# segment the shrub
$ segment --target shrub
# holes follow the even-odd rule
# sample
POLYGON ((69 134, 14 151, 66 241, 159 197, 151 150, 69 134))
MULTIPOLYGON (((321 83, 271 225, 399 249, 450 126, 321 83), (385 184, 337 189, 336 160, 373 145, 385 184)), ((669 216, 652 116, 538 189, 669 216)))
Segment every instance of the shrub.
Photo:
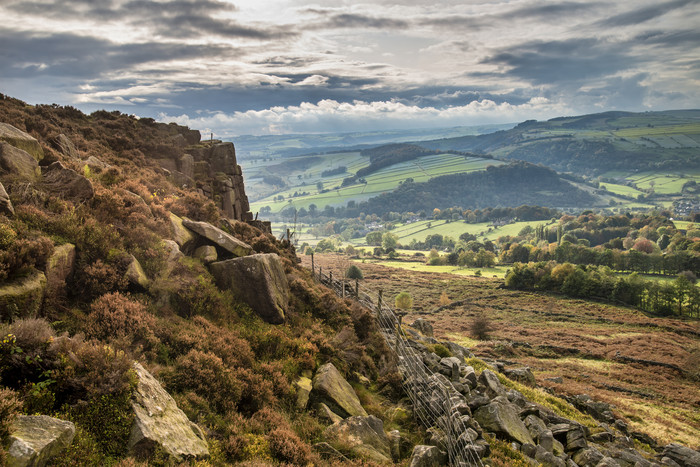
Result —
POLYGON ((2 454, 2 446, 4 446, 8 438, 10 431, 10 427, 15 418, 20 412, 22 407, 22 403, 17 392, 9 388, 0 387, 0 459, 2 454))
POLYGON ((128 280, 125 275, 130 259, 125 256, 121 256, 110 262, 105 262, 101 259, 98 259, 92 263, 76 270, 75 277, 76 293, 88 299, 93 299, 113 291, 122 291, 126 289, 128 285, 128 280))
POLYGON ((268 436, 268 441, 271 453, 279 460, 284 462, 288 462, 295 465, 304 465, 308 464, 311 454, 310 446, 302 441, 295 433, 288 428, 279 427, 272 430, 268 436))
POLYGON ((430 347, 431 351, 440 357, 443 358, 451 357, 452 355, 451 351, 445 346, 442 344, 435 344, 430 347))
POLYGON ((345 274, 348 279, 363 279, 363 274, 361 270, 358 266, 354 265, 350 265, 347 270, 345 274))
POLYGON ((478 313, 472 321, 470 328, 471 333, 476 339, 483 340, 487 339, 489 334, 492 330, 492 326, 490 321, 485 313, 478 313))

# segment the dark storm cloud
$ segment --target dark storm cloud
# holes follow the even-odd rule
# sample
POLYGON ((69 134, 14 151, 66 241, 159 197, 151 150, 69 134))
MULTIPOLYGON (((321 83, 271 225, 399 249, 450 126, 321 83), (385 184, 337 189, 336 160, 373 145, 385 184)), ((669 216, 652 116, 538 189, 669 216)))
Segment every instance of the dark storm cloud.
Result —
POLYGON ((616 27, 634 25, 646 22, 653 19, 664 15, 674 10, 690 5, 697 5, 697 0, 675 0, 668 2, 660 3, 652 6, 619 14, 607 19, 598 22, 598 25, 609 27, 616 27))
POLYGON ((611 75, 641 63, 643 59, 629 53, 627 45, 593 38, 582 38, 559 41, 535 41, 508 48, 482 60, 481 63, 506 67, 503 71, 493 75, 507 75, 528 81, 534 84, 558 83, 572 81, 577 81, 611 75))
POLYGON ((60 2, 49 2, 25 1, 12 3, 7 7, 15 12, 39 15, 56 19, 68 19, 81 18, 98 21, 124 21, 134 25, 146 26, 154 29, 157 35, 176 38, 193 37, 204 35, 215 35, 228 38, 243 38, 265 40, 296 36, 298 33, 286 26, 255 27, 241 24, 231 19, 220 17, 221 14, 238 11, 236 7, 230 3, 214 0, 175 0, 163 2, 155 2, 144 0, 134 0, 123 4, 109 0, 98 1, 84 0, 68 0, 60 2))
POLYGON ((0 60, 4 64, 0 69, 0 76, 11 77, 46 75, 91 79, 111 71, 126 70, 135 65, 210 56, 220 56, 239 52, 231 48, 212 45, 193 45, 170 43, 115 44, 106 40, 67 33, 43 35, 0 29, 0 43, 4 44, 0 51, 0 60))

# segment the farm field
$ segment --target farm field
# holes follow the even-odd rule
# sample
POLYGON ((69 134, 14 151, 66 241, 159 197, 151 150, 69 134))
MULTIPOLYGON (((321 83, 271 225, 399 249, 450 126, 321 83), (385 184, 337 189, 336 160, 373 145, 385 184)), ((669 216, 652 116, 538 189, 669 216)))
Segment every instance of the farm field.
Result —
MULTIPOLYGON (((653 187, 655 193, 669 195, 680 194, 683 186, 686 182, 693 181, 700 182, 700 170, 690 170, 683 173, 671 173, 662 171, 633 173, 620 171, 613 171, 605 173, 603 177, 622 179, 635 183, 638 188, 647 190, 653 187)), ((613 184, 601 183, 607 186, 613 186, 613 184)), ((624 188, 632 189, 629 186, 624 188)), ((610 187, 609 190, 615 192, 610 187)))
MULTIPOLYGON (((414 271, 430 273, 434 273, 451 274, 459 276, 474 276, 478 270, 482 277, 495 277, 503 279, 509 267, 501 266, 496 266, 492 268, 474 268, 460 267, 448 265, 431 266, 422 261, 421 262, 415 261, 399 261, 368 259, 354 261, 364 264, 370 263, 383 265, 389 267, 414 271)), ((399 250, 398 253, 404 253, 404 250, 399 250)))
MULTIPOLYGON (((562 298, 558 296, 501 289, 502 280, 489 277, 460 277, 455 275, 394 268, 367 262, 359 265, 365 277, 360 286, 383 290, 386 298, 391 301, 399 292, 408 291, 413 296, 414 306, 403 322, 410 323, 420 317, 432 322, 437 338, 448 338, 469 347, 477 356, 506 360, 514 366, 525 365, 532 369, 538 385, 566 395, 588 394, 595 399, 612 404, 615 415, 626 420, 631 430, 647 433, 660 443, 677 442, 696 447, 700 444, 700 383, 684 371, 696 368, 700 350, 700 322, 650 317, 636 310, 602 303, 562 298), (469 331, 472 322, 477 315, 485 315, 493 326, 487 338, 479 340, 469 331), (620 360, 620 356, 678 365, 683 371, 652 364, 641 364, 620 360), (468 302, 436 312, 442 292, 453 302, 468 302)), ((315 263, 339 275, 350 262, 345 256, 315 254, 315 263)), ((302 261, 308 267, 311 258, 305 256, 302 261)))
POLYGON ((358 152, 320 156, 324 162, 316 164, 302 172, 291 171, 287 177, 290 182, 297 180, 302 183, 277 193, 273 196, 268 196, 251 203, 251 210, 255 212, 266 206, 270 207, 272 213, 276 213, 288 206, 293 206, 298 209, 315 204, 320 211, 327 205, 336 206, 344 206, 349 201, 363 201, 387 191, 391 191, 408 178, 412 178, 416 182, 422 182, 434 177, 447 174, 484 170, 489 165, 499 165, 504 162, 494 160, 450 154, 441 154, 426 156, 410 161, 392 165, 365 177, 368 183, 341 187, 342 180, 363 167, 369 165, 369 160, 360 156, 358 152), (348 172, 337 176, 322 178, 320 173, 330 168, 332 167, 346 166, 348 172), (327 192, 321 193, 315 185, 320 181, 327 192), (274 200, 281 195, 284 200, 274 200), (308 195, 299 194, 307 191, 308 195), (294 196, 295 191, 298 196, 294 196))
POLYGON ((605 188, 608 191, 612 193, 624 196, 636 197, 644 193, 632 187, 625 185, 609 183, 601 183, 601 189, 605 188))

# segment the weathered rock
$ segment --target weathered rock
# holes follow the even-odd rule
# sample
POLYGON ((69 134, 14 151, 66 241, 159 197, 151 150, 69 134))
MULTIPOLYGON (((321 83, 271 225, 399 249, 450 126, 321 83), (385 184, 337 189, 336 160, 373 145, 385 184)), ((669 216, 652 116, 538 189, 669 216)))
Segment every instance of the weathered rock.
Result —
POLYGON ((596 466, 597 467, 621 467, 619 463, 614 459, 606 456, 601 459, 596 466))
POLYGON ((89 167, 91 168, 104 169, 111 167, 112 166, 102 161, 96 157, 95 156, 91 156, 85 160, 85 164, 89 167))
POLYGON ((466 385, 472 390, 477 387, 478 381, 475 371, 472 366, 464 366, 463 369, 462 383, 466 385))
POLYGON ((541 446, 537 446, 534 458, 544 467, 566 467, 566 464, 563 460, 556 457, 552 453, 547 451, 541 446))
POLYGON ((356 455, 377 462, 391 462, 391 452, 388 438, 383 430, 383 422, 379 419, 373 416, 354 416, 336 423, 328 427, 324 432, 324 437, 329 440, 333 440, 345 446, 356 455))
POLYGON ((9 216, 14 216, 14 209, 10 199, 2 183, 0 183, 0 213, 9 216))
POLYGON ((508 370, 504 370, 504 373, 509 379, 517 381, 530 386, 536 386, 536 380, 529 367, 522 367, 508 370))
POLYGON ((134 367, 139 379, 132 405, 135 416, 128 445, 130 452, 139 457, 148 457, 158 447, 177 461, 204 459, 210 457, 206 441, 200 428, 189 420, 185 414, 180 410, 172 397, 167 393, 153 376, 138 363, 134 363, 134 367))
POLYGON ((45 293, 47 280, 43 272, 35 271, 29 275, 0 286, 0 321, 9 321, 18 318, 29 318, 38 316, 45 293))
POLYGON ((78 202, 83 202, 91 199, 94 195, 94 190, 92 184, 88 179, 71 169, 64 167, 61 162, 54 162, 42 171, 42 180, 41 185, 43 189, 52 194, 67 199, 78 202))
POLYGON ((62 452, 71 444, 75 434, 75 427, 73 423, 42 415, 33 416, 19 415, 12 425, 11 429, 7 462, 7 467, 41 467, 54 457, 62 452))
POLYGON ((54 147, 55 148, 64 155, 70 158, 79 159, 79 155, 75 146, 71 140, 67 136, 63 134, 58 134, 51 142, 54 147))
POLYGON ((308 403, 311 391, 313 388, 311 379, 301 376, 294 382, 294 386, 296 390, 296 408, 299 410, 304 410, 308 403))
POLYGON ((205 264, 209 264, 213 262, 217 261, 218 257, 217 252, 215 247, 210 245, 204 245, 197 248, 194 253, 194 257, 199 259, 205 264))
POLYGON ((534 445, 534 441, 523 423, 518 416, 517 411, 514 406, 502 398, 496 398, 489 404, 478 408, 474 413, 474 417, 484 431, 493 432, 508 439, 517 441, 522 444, 529 443, 534 445))
POLYGON ((273 253, 268 254, 257 254, 213 263, 209 266, 219 288, 231 290, 244 301, 265 321, 272 324, 280 324, 284 322, 289 299, 289 285, 279 256, 273 253))
POLYGON ((30 154, 23 150, 15 147, 8 143, 0 141, 0 173, 13 176, 25 181, 37 181, 40 171, 37 161, 30 154))
POLYGON ((485 368, 479 377, 478 381, 486 387, 486 395, 491 398, 499 396, 506 396, 506 392, 505 389, 500 382, 496 374, 489 370, 485 368))
POLYGON ((193 156, 189 154, 185 154, 180 158, 179 163, 180 172, 182 172, 186 177, 190 178, 194 178, 194 160, 193 156))
POLYGON ((696 451, 692 449, 675 443, 672 443, 665 446, 663 452, 663 456, 671 459, 683 467, 700 467, 700 452, 696 451))
POLYGON ((193 243, 195 239, 194 233, 190 230, 184 227, 182 219, 176 215, 170 212, 170 219, 171 231, 173 236, 173 240, 179 245, 183 252, 186 251, 187 247, 193 243))
POLYGON ((435 446, 420 445, 416 445, 413 450, 411 457, 410 467, 439 467, 447 465, 447 454, 435 446))
POLYGON ((199 235, 205 238, 224 250, 238 257, 242 257, 251 254, 253 251, 251 247, 244 242, 232 236, 220 229, 206 222, 199 222, 184 218, 181 223, 187 228, 199 235))
POLYGON ((446 450, 447 442, 445 433, 441 429, 437 427, 430 427, 426 432, 426 443, 431 446, 435 446, 444 451, 446 450))
POLYGON ((149 287, 150 281, 138 260, 132 255, 130 255, 131 259, 130 263, 125 274, 125 278, 126 278, 130 285, 145 290, 149 287))
POLYGON ((585 448, 588 446, 583 428, 581 426, 577 426, 566 433, 566 451, 571 452, 580 449, 585 448))
POLYGON ((310 397, 315 402, 322 402, 329 406, 333 412, 344 418, 352 416, 368 416, 352 387, 343 377, 332 363, 327 363, 318 368, 312 383, 313 388, 310 397))
POLYGON ((583 412, 587 413, 597 420, 609 423, 614 423, 615 419, 609 404, 603 402, 595 401, 589 396, 586 394, 580 394, 569 399, 573 404, 577 408, 583 412))
POLYGON ((576 464, 582 467, 590 467, 595 466, 602 460, 604 456, 601 452, 594 448, 584 448, 572 454, 572 458, 576 464))
POLYGON ((48 259, 45 272, 47 284, 46 292, 49 297, 55 294, 61 289, 65 287, 65 283, 71 276, 74 269, 76 254, 76 250, 75 245, 68 243, 54 248, 54 251, 50 258, 48 259))
POLYGON ((30 155, 38 162, 42 160, 44 156, 43 150, 38 141, 33 137, 27 133, 11 125, 4 123, 0 123, 0 141, 4 141, 15 147, 24 151, 30 155))
POLYGON ((421 332, 425 336, 430 337, 434 337, 432 324, 423 318, 419 318, 409 325, 421 332))
POLYGON ((330 460, 347 461, 348 459, 341 453, 336 449, 332 447, 329 443, 325 442, 315 443, 312 447, 317 452, 318 452, 321 457, 326 460, 330 460))
POLYGON ((179 245, 175 241, 167 239, 163 241, 164 246, 168 253, 167 261, 171 267, 180 257, 184 256, 180 249, 179 245))
POLYGON ((332 411, 326 404, 322 403, 313 403, 313 409, 317 417, 322 420, 333 424, 343 420, 343 417, 340 416, 332 411))

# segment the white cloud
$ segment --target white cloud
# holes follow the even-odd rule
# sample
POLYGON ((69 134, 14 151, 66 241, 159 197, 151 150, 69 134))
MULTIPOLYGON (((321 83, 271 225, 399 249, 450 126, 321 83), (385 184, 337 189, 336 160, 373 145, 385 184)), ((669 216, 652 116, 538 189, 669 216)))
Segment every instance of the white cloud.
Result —
POLYGON ((339 103, 333 100, 324 100, 314 103, 305 102, 297 106, 279 107, 228 114, 221 113, 199 116, 159 114, 159 120, 167 122, 173 121, 206 132, 212 132, 223 138, 244 134, 314 133, 346 131, 364 131, 399 128, 418 128, 512 122, 532 118, 549 118, 570 111, 564 105, 552 102, 543 97, 536 97, 523 104, 515 105, 505 102, 499 104, 491 100, 474 101, 464 106, 455 106, 442 109, 431 107, 419 107, 391 101, 339 103))

